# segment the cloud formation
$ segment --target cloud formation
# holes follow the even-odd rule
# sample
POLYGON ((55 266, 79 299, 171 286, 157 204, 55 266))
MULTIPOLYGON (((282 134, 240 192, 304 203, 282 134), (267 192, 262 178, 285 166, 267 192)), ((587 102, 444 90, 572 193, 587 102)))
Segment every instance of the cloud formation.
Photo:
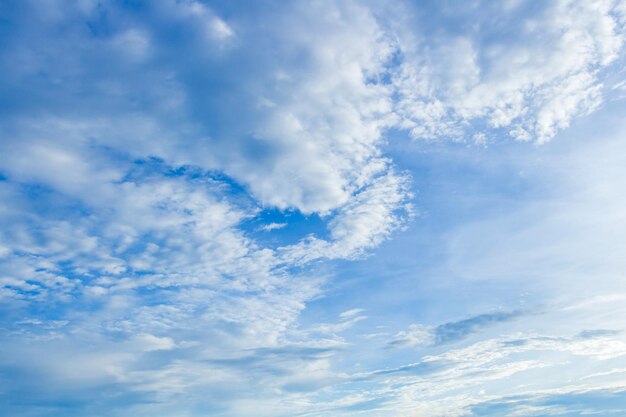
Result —
POLYGON ((573 117, 592 113, 602 102, 602 84, 598 77, 599 71, 617 59, 623 43, 624 36, 620 5, 610 1, 594 1, 583 3, 565 0, 539 5, 528 2, 512 1, 495 4, 470 3, 457 7, 446 5, 428 7, 424 10, 403 9, 406 13, 397 25, 403 62, 393 79, 400 98, 395 106, 402 119, 401 123, 415 138, 462 137, 474 132, 487 133, 484 129, 498 129, 519 140, 534 140, 539 143, 549 141, 559 130, 568 126, 573 117), (444 22, 442 34, 430 35, 432 14, 444 22), (424 28, 415 33, 413 27, 424 28))
MULTIPOLYGON (((317 2, 89 1, 47 1, 6 2, 0 9, 0 202, 0 415, 61 415, 65 412, 107 416, 222 416, 341 415, 460 415, 519 396, 519 407, 542 407, 533 395, 557 395, 555 379, 534 391, 518 388, 508 391, 490 383, 561 364, 544 351, 589 359, 590 364, 617 359, 624 346, 618 326, 588 326, 561 336, 519 329, 519 336, 501 335, 499 323, 513 326, 523 314, 490 309, 463 313, 464 321, 436 320, 428 325, 397 324, 348 296, 333 313, 317 313, 332 297, 325 283, 344 280, 332 274, 348 260, 361 260, 408 227, 417 214, 414 181, 420 183, 420 172, 404 169, 390 150, 395 142, 419 139, 489 144, 504 136, 545 144, 577 118, 602 108, 606 78, 619 91, 615 65, 621 63, 626 9, 622 1, 470 3, 452 7, 447 2, 317 2), (381 327, 369 329, 373 346, 359 346, 359 334, 373 320, 381 327), (389 347, 413 347, 414 364, 395 355, 389 347), (473 399, 460 388, 471 382, 486 388, 473 399)), ((501 217, 455 230, 448 265, 462 277, 479 273, 485 279, 502 270, 499 255, 516 251, 520 265, 537 261, 537 252, 520 250, 514 242, 539 241, 540 229, 562 231, 567 221, 532 214, 529 229, 509 231, 516 241, 499 246, 492 243, 511 224, 501 217), (476 257, 474 250, 491 249, 476 257)), ((618 363, 563 389, 564 395, 622 390, 618 363), (610 375, 614 383, 595 384, 593 375, 610 375)), ((575 183, 595 202, 609 201, 612 215, 602 226, 623 222, 613 198, 619 185, 612 181, 610 189, 575 183)), ((592 298, 551 304, 576 316, 615 302, 600 290, 592 298)), ((546 214, 573 202, 559 195, 536 209, 546 214)), ((580 205, 573 218, 591 226, 588 213, 599 206, 580 205)), ((592 179, 594 171, 575 157, 571 164, 592 179)), ((622 264, 615 248, 607 277, 622 264)), ((610 151, 621 156, 621 143, 610 151)))

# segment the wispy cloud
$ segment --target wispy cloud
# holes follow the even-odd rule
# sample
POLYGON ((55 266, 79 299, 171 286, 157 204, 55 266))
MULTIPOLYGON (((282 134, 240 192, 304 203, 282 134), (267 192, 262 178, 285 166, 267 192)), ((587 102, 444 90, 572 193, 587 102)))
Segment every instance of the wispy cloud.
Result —
POLYGON ((281 229, 287 226, 287 223, 273 223, 275 222, 260 226, 260 228, 259 229, 263 231, 270 231, 274 230, 281 229))
POLYGON ((517 311, 511 312, 498 312, 482 314, 458 321, 441 324, 437 326, 428 326, 412 324, 408 330, 397 333, 392 341, 388 342, 388 346, 393 347, 409 347, 419 345, 427 345, 432 344, 437 345, 455 342, 463 339, 472 333, 479 331, 483 328, 500 323, 506 322, 514 319, 524 313, 517 311))

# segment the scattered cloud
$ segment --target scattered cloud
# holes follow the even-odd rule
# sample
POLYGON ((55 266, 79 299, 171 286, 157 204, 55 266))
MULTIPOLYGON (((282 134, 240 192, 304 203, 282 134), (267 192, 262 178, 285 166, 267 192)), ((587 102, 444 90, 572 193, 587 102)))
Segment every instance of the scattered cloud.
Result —
POLYGON ((401 7, 405 15, 390 25, 398 34, 403 63, 394 74, 393 82, 400 97, 395 107, 402 120, 401 124, 416 138, 432 138, 451 136, 461 139, 469 132, 482 130, 481 126, 504 130, 517 140, 534 140, 539 143, 549 141, 575 117, 593 112, 602 102, 602 85, 597 72, 616 60, 621 49, 624 37, 623 27, 615 16, 617 3, 609 1, 592 1, 585 4, 564 0, 538 6, 527 2, 508 2, 478 7, 469 4, 461 7, 434 7, 426 12, 410 6, 401 7), (443 34, 431 34, 433 14, 444 23, 438 26, 443 34))
MULTIPOLYGON (((61 6, 56 2, 13 2, 1 7, 0 86, 0 353, 0 415, 61 415, 66 412, 108 416, 291 416, 295 415, 462 416, 488 409, 528 415, 568 410, 565 398, 623 392, 623 290, 617 277, 623 269, 622 141, 599 138, 586 147, 574 141, 576 152, 544 151, 554 166, 529 175, 528 181, 545 184, 548 195, 520 203, 520 209, 456 226, 432 224, 446 245, 439 266, 460 282, 510 280, 535 290, 547 313, 540 319, 513 306, 483 314, 458 310, 463 320, 421 326, 410 312, 386 312, 352 289, 345 261, 366 260, 395 235, 404 235, 415 216, 424 169, 407 169, 409 155, 393 155, 394 143, 425 138, 446 147, 462 141, 487 148, 505 137, 545 144, 580 118, 604 109, 605 84, 619 94, 626 5, 610 0, 482 3, 412 2, 327 1, 259 4, 164 0, 159 2, 82 1, 61 6), (342 306, 330 318, 315 316, 327 303, 342 306), (353 339, 355 328, 372 337, 353 339), (621 314, 604 318, 605 309, 621 314)), ((380 300, 405 289, 375 277, 380 300)), ((424 280, 429 268, 406 273, 424 280)), ((415 258, 415 247, 401 249, 415 258)))

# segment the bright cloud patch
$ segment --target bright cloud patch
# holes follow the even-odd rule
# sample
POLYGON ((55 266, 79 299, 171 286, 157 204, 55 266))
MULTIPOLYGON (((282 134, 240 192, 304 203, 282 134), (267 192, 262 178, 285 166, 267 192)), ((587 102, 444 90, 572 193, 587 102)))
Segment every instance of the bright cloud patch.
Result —
POLYGON ((574 116, 591 113, 602 101, 602 86, 597 73, 617 58, 623 42, 623 28, 615 17, 616 4, 609 1, 576 2, 560 1, 543 4, 511 1, 487 5, 470 4, 409 12, 397 27, 401 34, 400 41, 403 64, 393 79, 400 97, 396 105, 398 113, 403 119, 402 126, 410 129, 412 136, 427 138, 445 136, 461 137, 468 132, 468 127, 478 130, 500 129, 517 139, 544 142, 552 138, 559 130, 568 126, 574 116), (434 36, 430 31, 433 11, 441 21, 442 28, 434 36), (425 28, 413 34, 412 27, 425 28))

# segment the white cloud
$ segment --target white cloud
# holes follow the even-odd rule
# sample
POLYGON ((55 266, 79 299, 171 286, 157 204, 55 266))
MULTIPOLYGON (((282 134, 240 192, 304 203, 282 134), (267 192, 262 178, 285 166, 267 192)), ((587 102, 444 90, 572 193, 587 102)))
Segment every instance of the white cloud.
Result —
MULTIPOLYGON (((393 174, 390 162, 381 156, 382 131, 392 124, 390 86, 372 81, 383 71, 393 49, 368 9, 357 3, 293 5, 280 12, 266 12, 273 23, 269 29, 244 14, 238 17, 241 27, 235 43, 215 55, 206 55, 204 38, 195 31, 203 23, 225 29, 229 27, 206 5, 194 1, 161 4, 147 10, 149 19, 140 23, 127 16, 108 28, 117 64, 106 74, 87 60, 71 61, 72 69, 96 87, 95 93, 78 101, 66 91, 82 88, 80 80, 70 79, 46 99, 49 108, 58 107, 57 114, 43 118, 15 117, 5 128, 19 146, 4 154, 22 155, 3 162, 14 180, 39 181, 82 198, 112 198, 118 188, 108 183, 121 180, 128 167, 112 159, 100 161, 103 147, 133 158, 159 157, 172 166, 191 165, 206 170, 220 170, 247 186, 260 205, 320 214, 331 220, 338 209, 342 214, 330 225, 335 240, 342 240, 342 251, 332 257, 349 257, 375 246, 394 229, 399 218, 391 213, 403 208, 407 186, 390 184, 405 180, 393 174), (370 209, 377 231, 355 230, 353 235, 348 227, 357 227, 356 201, 370 209), (155 43, 171 25, 181 25, 190 37, 184 44, 155 43), (180 49, 194 58, 193 64, 166 59, 171 53, 180 49), (266 42, 278 45, 273 56, 259 56, 258 51, 266 42), (132 108, 130 97, 140 97, 155 106, 132 108), (140 55, 154 64, 147 73, 137 60, 140 55), (105 116, 95 117, 84 109, 97 106, 105 116), (35 161, 43 168, 36 174, 27 168, 35 161), (307 59, 293 61, 294 51, 298 51, 307 59), (272 106, 257 106, 258 101, 271 102, 272 106), (124 77, 114 77, 116 71, 123 73, 124 77)), ((73 56, 71 47, 100 60, 94 38, 55 39, 56 56, 73 56)), ((35 54, 29 72, 43 67, 54 76, 64 74, 69 63, 53 57, 46 61, 38 61, 35 54)), ((32 36, 44 37, 56 22, 45 20, 32 36)), ((100 30, 96 9, 88 9, 93 32, 100 30)), ((18 66, 11 73, 16 79, 25 75, 18 66)), ((21 54, 23 42, 8 53, 21 54)), ((76 24, 68 17, 66 24, 78 31, 76 24)), ((124 13, 111 5, 111 13, 124 13)))
POLYGON ((300 264, 322 258, 331 259, 348 259, 361 256, 368 250, 376 247, 394 231, 403 225, 405 220, 412 215, 412 209, 408 199, 410 195, 409 188, 409 182, 407 177, 390 172, 385 175, 374 179, 372 183, 355 194, 350 202, 339 209, 336 215, 329 223, 330 233, 330 240, 324 240, 313 237, 303 240, 297 244, 279 248, 279 252, 284 262, 300 264))
MULTIPOLYGON (((452 363, 429 380, 411 374, 411 366, 385 372, 338 372, 333 357, 350 344, 337 335, 366 319, 359 308, 342 312, 337 323, 314 323, 301 328, 298 319, 308 303, 320 296, 325 276, 309 267, 312 261, 363 257, 405 224, 411 213, 410 175, 398 171, 383 152, 387 129, 404 128, 421 137, 460 137, 469 131, 479 144, 487 137, 477 126, 504 128, 517 138, 546 142, 577 115, 594 111, 601 103, 600 71, 616 59, 622 36, 609 2, 556 2, 517 20, 524 3, 495 6, 480 16, 468 8, 438 10, 443 15, 478 21, 476 25, 426 40, 416 29, 409 4, 385 16, 385 10, 359 2, 322 2, 290 4, 276 10, 253 7, 225 17, 202 2, 174 1, 145 6, 140 17, 111 4, 82 3, 61 13, 53 2, 21 14, 2 52, 3 90, 14 108, 0 117, 0 198, 11 203, 0 207, 0 298, 25 320, 9 323, 0 348, 1 365, 35 376, 14 385, 48 393, 63 388, 115 388, 147 396, 135 415, 155 415, 155 400, 187 411, 189 404, 231 405, 231 415, 292 415, 303 411, 340 415, 337 408, 359 404, 367 398, 391 400, 396 413, 459 415, 474 403, 504 396, 500 387, 489 384, 559 363, 528 354, 541 351, 611 361, 626 349, 620 335, 583 339, 530 337, 496 339, 424 358, 424 363, 452 363), (246 234, 241 224, 268 207, 319 215, 328 233, 314 234, 278 248, 265 247, 246 234), (362 378, 378 381, 367 393, 336 387, 362 378), (496 393, 472 397, 459 390, 472 382, 496 393), (36 317, 40 308, 59 319, 36 317), (403 375, 388 384, 381 375, 403 375), (398 26, 384 23, 402 17, 398 26)), ((605 201, 608 216, 596 223, 586 205, 567 219, 544 218, 511 227, 515 242, 493 243, 508 220, 483 228, 479 248, 498 246, 498 250, 477 258, 463 231, 457 237, 452 269, 488 277, 498 271, 541 262, 539 250, 560 262, 594 267, 598 261, 561 252, 561 248, 529 245, 549 229, 581 241, 579 234, 564 232, 573 220, 621 233, 621 205, 601 198, 614 196, 614 190, 584 188, 599 206, 605 201), (504 265, 496 260, 504 253, 517 260, 504 265)), ((415 324, 394 337, 400 346, 432 345, 437 330, 415 324)), ((566 200, 529 209, 552 214, 577 201, 566 200)), ((606 249, 612 261, 621 257, 620 243, 606 249)), ((260 230, 279 230, 285 223, 267 223, 260 230)), ((599 246, 606 233, 591 234, 599 246)))
POLYGON ((410 347, 420 345, 429 345, 435 341, 433 327, 416 324, 411 324, 408 330, 399 332, 394 335, 392 341, 388 344, 393 347, 410 347))
POLYGON ((176 345, 172 339, 168 337, 159 337, 149 334, 140 334, 135 337, 135 342, 140 350, 150 352, 148 351, 169 350, 174 349, 176 345))
MULTIPOLYGON (((550 395, 564 395, 605 390, 618 391, 626 388, 626 380, 619 378, 607 383, 586 382, 586 367, 571 367, 572 362, 584 363, 592 369, 612 367, 610 360, 624 355, 623 336, 612 334, 587 338, 577 336, 557 337, 534 335, 511 334, 499 338, 489 339, 436 354, 423 356, 421 361, 397 368, 377 370, 366 375, 358 374, 351 376, 356 379, 373 379, 379 383, 368 392, 368 401, 378 399, 384 406, 368 410, 365 415, 374 415, 443 416, 464 416, 471 413, 472 408, 484 404, 505 404, 513 398, 525 398, 530 401, 545 398, 550 395), (601 346, 606 346, 601 352, 596 349, 601 346)), ((340 401, 335 404, 329 404, 329 410, 339 405, 340 401)), ((414 326, 411 331, 416 334, 421 330, 414 326)), ((606 371, 613 375, 621 375, 620 372, 606 371)))
POLYGON ((349 319, 360 314, 364 312, 366 310, 359 308, 355 308, 353 309, 347 310, 341 313, 340 313, 339 317, 342 319, 349 319))
POLYGON ((601 0, 582 3, 564 0, 530 8, 528 2, 518 2, 514 5, 496 4, 473 10, 470 6, 451 9, 442 6, 437 12, 453 26, 456 18, 474 22, 454 29, 454 34, 447 35, 453 28, 443 29, 444 35, 434 35, 425 31, 414 31, 408 26, 427 25, 423 17, 409 7, 404 10, 405 16, 394 29, 399 33, 399 47, 405 60, 393 77, 401 99, 394 107, 403 120, 402 125, 410 129, 415 137, 465 136, 484 123, 494 128, 509 127, 513 137, 544 142, 550 139, 576 116, 586 114, 596 109, 601 99, 602 84, 597 75, 598 71, 616 59, 623 43, 623 27, 613 15, 614 2, 601 0))
POLYGON ((263 225, 258 228, 263 231, 269 231, 281 229, 287 226, 287 223, 279 223, 274 222, 263 225))

